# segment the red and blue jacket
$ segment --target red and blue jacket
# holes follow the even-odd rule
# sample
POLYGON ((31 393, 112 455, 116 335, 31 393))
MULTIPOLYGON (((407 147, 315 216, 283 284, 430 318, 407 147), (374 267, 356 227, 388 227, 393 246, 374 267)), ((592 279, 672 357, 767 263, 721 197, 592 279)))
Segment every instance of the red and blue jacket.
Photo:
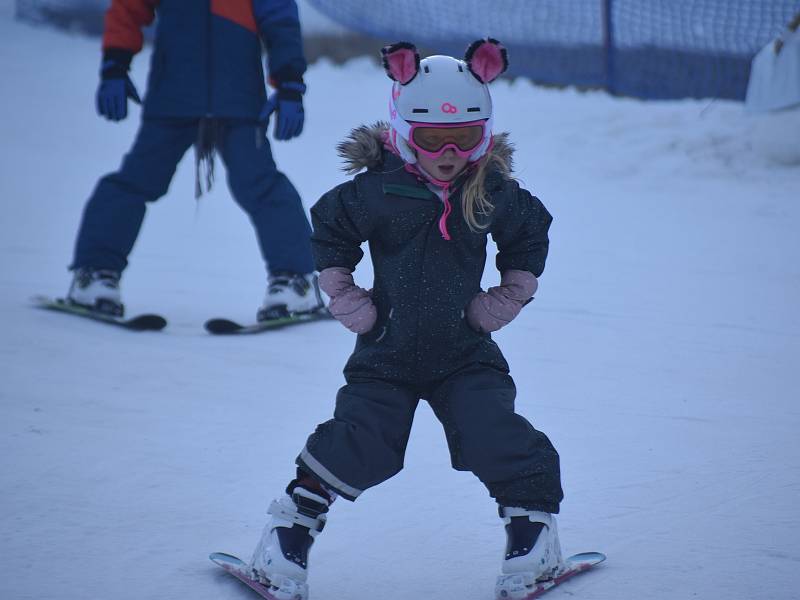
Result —
POLYGON ((124 51, 134 54, 141 50, 143 43, 142 29, 157 17, 155 41, 144 107, 144 118, 185 117, 214 117, 256 119, 266 99, 265 77, 261 61, 262 42, 267 51, 270 78, 276 83, 301 80, 306 68, 297 6, 294 0, 113 0, 106 14, 103 41, 103 51, 124 51))

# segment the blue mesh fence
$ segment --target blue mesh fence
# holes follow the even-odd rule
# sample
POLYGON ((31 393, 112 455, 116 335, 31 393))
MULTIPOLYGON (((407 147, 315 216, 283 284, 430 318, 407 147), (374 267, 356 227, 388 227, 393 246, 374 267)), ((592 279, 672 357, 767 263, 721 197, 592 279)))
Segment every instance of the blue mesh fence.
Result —
POLYGON ((501 40, 508 47, 512 63, 509 74, 526 76, 541 83, 605 87, 616 93, 652 99, 690 97, 744 98, 751 60, 755 53, 783 30, 792 17, 800 11, 800 0, 492 0, 322 0, 310 0, 311 4, 346 27, 386 41, 407 40, 439 52, 460 55, 470 41, 487 35, 501 40))
MULTIPOLYGON (((751 59, 761 47, 775 37, 800 10, 800 0, 324 0, 306 0, 322 12, 350 30, 376 38, 374 52, 381 43, 406 39, 433 51, 460 56, 470 41, 488 35, 500 39, 509 49, 511 61, 510 75, 526 76, 540 83, 608 88, 615 93, 646 98, 715 97, 744 99, 751 59)), ((65 28, 96 34, 102 33, 102 12, 110 0, 16 0, 16 16, 28 20, 54 23, 65 28)), ((353 46, 351 53, 372 47, 370 41, 352 39, 341 42, 353 46)), ((327 53, 347 50, 330 41, 327 53)))
POLYGON ((51 23, 67 30, 78 31, 94 35, 101 35, 103 30, 103 14, 111 0, 15 0, 15 12, 17 18, 36 23, 51 23))

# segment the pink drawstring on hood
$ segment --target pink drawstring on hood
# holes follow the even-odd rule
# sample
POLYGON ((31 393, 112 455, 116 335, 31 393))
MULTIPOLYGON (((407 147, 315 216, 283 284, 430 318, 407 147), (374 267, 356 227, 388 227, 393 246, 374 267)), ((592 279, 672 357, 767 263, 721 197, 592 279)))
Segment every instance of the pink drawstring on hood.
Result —
MULTIPOLYGON (((423 181, 427 181, 441 188, 442 190, 442 200, 444 207, 443 212, 439 220, 438 227, 443 239, 449 241, 452 239, 447 228, 447 219, 452 211, 452 205, 450 201, 450 193, 451 181, 438 180, 421 169, 415 164, 410 164, 404 161, 404 167, 406 171, 414 175, 423 181)), ((382 137, 385 147, 394 154, 402 158, 388 130, 383 132, 382 137)))
POLYGON ((442 236, 446 241, 450 241, 451 237, 447 228, 447 219, 452 211, 452 205, 450 202, 450 193, 451 181, 443 181, 435 178, 424 171, 416 165, 405 163, 405 170, 415 175, 420 179, 425 180, 442 189, 442 195, 441 199, 443 203, 444 208, 439 220, 438 226, 442 236))
POLYGON ((443 193, 442 200, 444 204, 444 211, 439 221, 439 229, 443 237, 446 241, 450 241, 451 239, 450 235, 447 229, 447 219, 452 211, 452 207, 449 201, 449 183, 442 187, 443 193))

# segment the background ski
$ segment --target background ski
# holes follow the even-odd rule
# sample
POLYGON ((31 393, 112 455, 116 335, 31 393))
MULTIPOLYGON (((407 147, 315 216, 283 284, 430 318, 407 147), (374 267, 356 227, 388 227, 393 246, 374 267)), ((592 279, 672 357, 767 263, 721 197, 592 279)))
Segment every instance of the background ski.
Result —
MULTIPOLYGON (((532 600, 540 597, 548 591, 556 587, 575 576, 587 571, 596 565, 606 560, 606 556, 598 552, 587 552, 573 555, 566 559, 567 569, 559 576, 551 580, 539 583, 533 587, 527 595, 519 598, 521 600, 532 600)), ((511 596, 500 595, 500 599, 511 596)))
POLYGON ((322 310, 316 312, 272 319, 265 321, 244 325, 225 318, 216 318, 208 320, 204 325, 205 328, 209 333, 218 335, 235 334, 254 334, 309 322, 332 319, 327 310, 322 310))
POLYGON ((125 329, 136 331, 161 331, 168 323, 164 317, 154 314, 143 314, 130 318, 118 317, 94 311, 88 308, 73 304, 62 298, 55 298, 39 295, 31 299, 35 306, 39 308, 61 312, 121 327, 125 329))
POLYGON ((215 552, 209 555, 210 560, 221 567, 251 589, 267 600, 277 600, 274 596, 270 594, 268 587, 258 582, 251 579, 246 575, 247 571, 247 564, 237 557, 226 553, 215 552))

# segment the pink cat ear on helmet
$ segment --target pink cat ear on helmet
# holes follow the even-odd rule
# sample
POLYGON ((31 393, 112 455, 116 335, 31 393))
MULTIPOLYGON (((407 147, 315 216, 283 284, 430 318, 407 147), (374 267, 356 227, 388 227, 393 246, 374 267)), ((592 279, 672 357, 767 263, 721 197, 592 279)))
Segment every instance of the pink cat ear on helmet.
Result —
POLYGON ((482 83, 487 84, 493 81, 508 69, 508 64, 507 50, 498 40, 491 38, 486 38, 472 43, 467 49, 465 56, 465 60, 471 73, 482 83))
POLYGON ((383 47, 381 50, 384 68, 391 79, 405 85, 414 79, 419 70, 420 62, 419 54, 416 48, 413 44, 406 42, 399 42, 383 47))

